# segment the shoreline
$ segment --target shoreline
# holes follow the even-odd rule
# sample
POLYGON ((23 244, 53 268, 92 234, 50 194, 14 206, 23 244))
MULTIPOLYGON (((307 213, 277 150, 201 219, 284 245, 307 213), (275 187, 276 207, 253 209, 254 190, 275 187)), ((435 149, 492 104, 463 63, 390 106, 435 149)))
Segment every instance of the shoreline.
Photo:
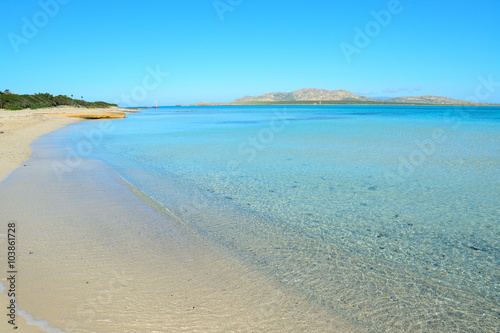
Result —
MULTIPOLYGON (((43 149, 43 158, 31 158, 26 164, 28 168, 16 168, 16 163, 32 153, 29 144, 37 136, 79 121, 74 119, 19 114, 20 118, 12 122, 9 130, 11 142, 22 137, 24 141, 16 146, 8 147, 17 159, 1 167, 4 173, 14 168, 15 172, 0 182, 5 198, 0 203, 5 221, 18 221, 22 239, 18 254, 21 278, 18 282, 20 308, 27 317, 34 316, 37 326, 27 326, 22 313, 18 313, 17 322, 30 332, 41 332, 44 324, 47 331, 76 331, 82 330, 117 332, 135 329, 141 331, 175 331, 188 328, 207 330, 253 331, 261 329, 261 324, 273 331, 297 331, 316 325, 324 331, 361 331, 355 325, 345 322, 314 302, 286 290, 262 274, 211 245, 199 236, 188 234, 167 216, 161 216, 138 197, 103 165, 95 165, 91 162, 59 182, 50 166, 51 161, 61 158, 43 149)), ((9 301, 4 293, 0 302, 9 301)), ((5 318, 0 324, 1 329, 7 324, 5 318)), ((0 281, 6 286, 6 277, 1 277, 0 281)), ((41 141, 51 140, 46 135, 41 141)))
POLYGON ((6 178, 8 174, 28 160, 32 154, 31 143, 42 135, 49 133, 55 130, 73 123, 84 120, 82 114, 87 115, 92 114, 100 117, 109 114, 123 114, 127 112, 123 109, 118 108, 102 109, 91 109, 59 107, 33 110, 26 110, 12 111, 0 109, 0 181, 6 178))
MULTIPOLYGON (((31 145, 38 138, 43 135, 77 122, 85 120, 74 116, 87 109, 67 107, 59 107, 57 108, 48 108, 33 110, 28 109, 11 111, 11 110, 0 109, 0 183, 6 179, 15 169, 24 165, 30 158, 33 152, 31 145)), ((44 332, 45 330, 35 324, 36 320, 19 314, 16 319, 20 326, 29 327, 29 332, 44 332)), ((97 115, 111 112, 116 113, 124 112, 119 108, 112 108, 108 109, 88 109, 92 113, 97 115)), ((5 294, 3 289, 5 285, 0 285, 0 304, 8 304, 9 299, 5 294)), ((12 329, 11 325, 5 320, 0 320, 0 331, 6 331, 12 329)), ((3 236, 4 229, 0 233, 3 236)))

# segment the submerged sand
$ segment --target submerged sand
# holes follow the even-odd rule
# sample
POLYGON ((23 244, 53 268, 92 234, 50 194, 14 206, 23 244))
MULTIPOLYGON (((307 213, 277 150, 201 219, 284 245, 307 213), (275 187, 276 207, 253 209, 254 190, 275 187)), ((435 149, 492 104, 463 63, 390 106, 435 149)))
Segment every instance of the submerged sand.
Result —
MULTIPOLYGON (((14 220, 18 228, 19 244, 18 248, 19 278, 17 287, 19 308, 24 316, 17 316, 19 332, 310 332, 361 332, 360 328, 344 322, 328 309, 287 289, 199 236, 174 217, 159 212, 134 195, 113 171, 103 164, 87 161, 76 171, 56 176, 52 163, 63 157, 53 155, 49 146, 0 183, 0 206, 2 225, 0 232, 0 248, 5 249, 6 224, 14 220)), ((1 116, 0 153, 2 157, 1 179, 31 154, 30 142, 38 136, 78 120, 22 111, 22 113, 1 116)), ((0 331, 13 330, 1 315, 0 331)), ((0 308, 6 309, 8 298, 1 294, 0 308)), ((5 251, 0 254, 0 267, 6 267, 5 251)), ((0 281, 6 286, 6 274, 0 274, 0 281)))

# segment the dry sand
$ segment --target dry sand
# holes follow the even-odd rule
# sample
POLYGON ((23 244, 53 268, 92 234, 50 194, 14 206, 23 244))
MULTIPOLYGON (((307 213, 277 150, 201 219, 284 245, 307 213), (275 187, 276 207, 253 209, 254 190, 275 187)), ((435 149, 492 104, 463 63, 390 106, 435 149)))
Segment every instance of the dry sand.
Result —
MULTIPOLYGON (((101 165, 87 165, 78 179, 69 174, 66 181, 58 182, 49 166, 37 161, 36 168, 24 167, 5 179, 1 185, 0 211, 2 211, 2 229, 0 233, 0 247, 6 249, 5 224, 9 221, 18 221, 22 242, 19 253, 18 303, 26 315, 17 317, 18 332, 286 332, 361 332, 360 328, 344 322, 327 309, 277 284, 264 275, 182 227, 147 205, 122 184, 105 181, 108 176, 101 165)), ((55 110, 45 111, 0 112, 0 133, 1 178, 28 159, 31 153, 29 145, 36 137, 78 120, 49 116, 55 110)), ((8 299, 3 293, 0 300, 0 332, 13 331, 6 319, 8 299)), ((5 249, 0 253, 0 267, 6 266, 5 249)), ((0 275, 0 282, 7 285, 5 269, 0 275)), ((82 112, 78 109, 71 110, 58 109, 57 112, 82 112)))

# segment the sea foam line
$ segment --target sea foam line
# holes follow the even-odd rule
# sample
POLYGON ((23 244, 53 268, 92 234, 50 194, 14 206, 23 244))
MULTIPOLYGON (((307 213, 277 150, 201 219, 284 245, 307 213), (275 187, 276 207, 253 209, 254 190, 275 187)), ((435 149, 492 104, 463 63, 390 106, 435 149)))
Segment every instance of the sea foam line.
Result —
MULTIPOLYGON (((66 332, 61 329, 56 327, 50 326, 50 325, 49 321, 45 320, 36 320, 34 316, 23 310, 20 310, 18 303, 16 302, 15 304, 16 308, 16 312, 22 316, 25 320, 28 325, 36 326, 48 333, 64 333, 66 332)), ((0 281, 0 293, 8 297, 5 293, 6 288, 7 289, 5 285, 0 281)))

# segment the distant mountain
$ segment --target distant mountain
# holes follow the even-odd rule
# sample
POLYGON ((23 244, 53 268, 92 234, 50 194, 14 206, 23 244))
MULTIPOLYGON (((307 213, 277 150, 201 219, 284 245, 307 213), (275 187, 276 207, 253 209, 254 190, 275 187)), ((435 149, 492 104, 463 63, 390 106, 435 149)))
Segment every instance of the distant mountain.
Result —
POLYGON ((419 104, 448 105, 452 104, 454 105, 458 104, 459 105, 488 105, 485 103, 477 103, 469 101, 452 99, 447 97, 434 96, 428 95, 423 96, 403 97, 392 98, 384 101, 386 102, 399 104, 400 103, 406 103, 410 104, 415 103, 419 104))
POLYGON ((221 103, 199 102, 196 106, 224 105, 269 104, 282 104, 280 105, 291 104, 297 105, 304 104, 363 104, 403 104, 438 105, 492 105, 494 104, 479 103, 463 100, 458 100, 445 97, 427 95, 423 96, 415 96, 391 98, 389 97, 379 97, 369 98, 364 96, 360 96, 342 89, 332 91, 323 89, 305 88, 288 93, 280 92, 269 93, 258 96, 247 96, 236 99, 230 103, 221 103))
POLYGON ((359 96, 345 90, 344 89, 331 91, 330 90, 320 89, 306 88, 287 93, 281 92, 269 93, 259 96, 247 96, 234 100, 233 103, 262 102, 272 102, 295 101, 370 101, 371 99, 363 96, 359 96))

